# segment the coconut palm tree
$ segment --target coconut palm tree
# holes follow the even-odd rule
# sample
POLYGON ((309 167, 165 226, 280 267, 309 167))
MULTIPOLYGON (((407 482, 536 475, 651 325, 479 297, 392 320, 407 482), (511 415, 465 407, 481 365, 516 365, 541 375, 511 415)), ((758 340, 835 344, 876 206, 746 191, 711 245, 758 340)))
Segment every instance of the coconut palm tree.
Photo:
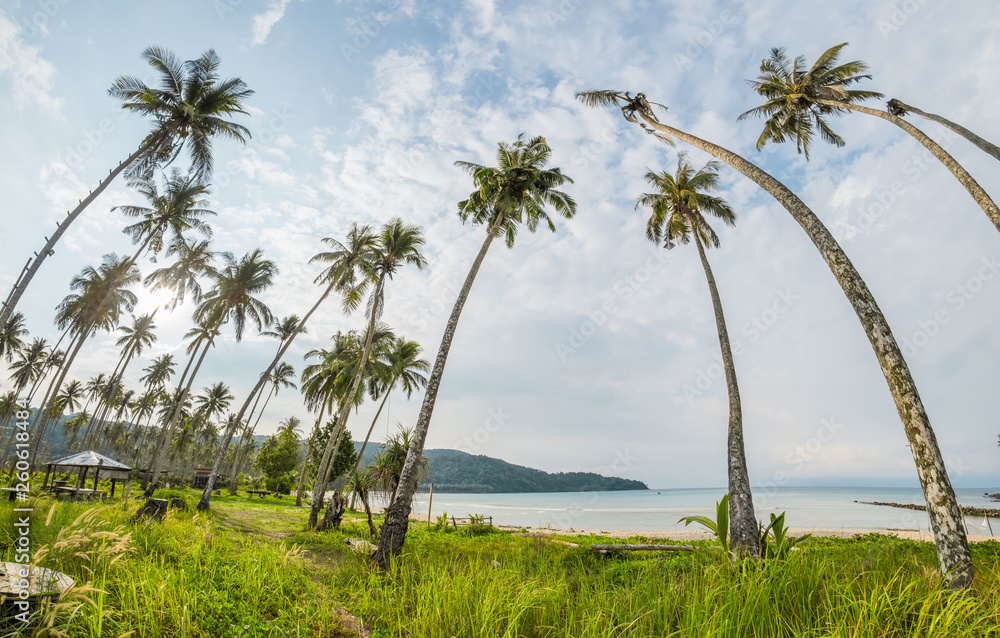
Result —
POLYGON ((332 246, 335 250, 318 253, 309 262, 329 264, 316 279, 314 283, 325 284, 324 291, 298 324, 294 332, 285 339, 269 365, 261 374, 255 386, 248 396, 233 422, 235 428, 231 431, 228 429, 212 472, 209 477, 199 505, 200 510, 208 510, 219 467, 227 451, 236 427, 242 424, 247 410, 258 395, 275 367, 280 361, 298 334, 305 330, 306 323, 333 291, 338 290, 347 294, 355 285, 358 270, 356 265, 366 255, 373 240, 371 233, 354 225, 348 234, 347 243, 343 244, 333 238, 324 238, 323 242, 332 246))
POLYGON ((576 203, 570 196, 557 189, 571 179, 556 168, 546 168, 551 158, 551 149, 543 137, 526 138, 522 134, 513 144, 499 142, 496 168, 465 162, 455 164, 471 174, 476 190, 465 200, 458 204, 458 212, 461 219, 487 228, 486 238, 467 276, 447 323, 429 380, 400 481, 399 494, 386 516, 375 557, 376 562, 383 567, 387 566, 391 555, 399 554, 405 539, 412 497, 416 489, 421 458, 444 368, 461 313, 479 269, 494 238, 502 235, 508 248, 513 248, 516 235, 522 224, 533 233, 542 222, 554 233, 555 226, 546 209, 570 219, 576 212, 576 203))
POLYGON ((624 117, 665 140, 681 140, 711 155, 734 168, 759 186, 780 203, 804 230, 830 268, 855 311, 869 339, 890 389, 907 436, 927 503, 942 572, 953 588, 971 587, 973 571, 967 539, 963 529, 961 515, 934 432, 914 381, 888 323, 869 289, 837 241, 813 211, 782 183, 746 159, 724 148, 661 122, 645 95, 603 90, 578 93, 577 97, 586 105, 595 107, 618 106, 624 117))
POLYGON ((720 296, 713 272, 706 255, 706 248, 721 246, 719 239, 706 218, 711 216, 730 226, 735 225, 736 215, 725 199, 709 194, 718 188, 718 162, 710 162, 697 172, 683 154, 679 157, 676 173, 648 171, 644 179, 655 191, 641 196, 636 206, 651 209, 651 214, 646 227, 646 238, 669 249, 694 240, 705 273, 713 306, 727 384, 729 409, 727 454, 728 462, 729 512, 731 545, 736 552, 756 557, 760 554, 759 528, 755 515, 745 455, 741 403, 734 360, 720 296))
POLYGON ((9 363, 22 351, 25 346, 24 340, 28 335, 28 331, 25 325, 25 320, 22 313, 18 312, 12 315, 7 321, 0 325, 0 358, 5 359, 9 363))
MULTIPOLYGON (((261 249, 255 249, 238 260, 231 255, 224 255, 225 264, 216 277, 212 290, 205 294, 195 313, 195 318, 208 332, 204 347, 181 393, 181 403, 186 397, 208 350, 212 346, 221 326, 228 324, 232 325, 236 341, 241 341, 248 322, 256 326, 258 332, 264 324, 269 324, 274 320, 270 310, 257 296, 270 288, 277 273, 277 267, 273 261, 264 258, 261 249)), ((153 458, 150 474, 153 486, 158 479, 161 453, 153 458)), ((169 440, 180 415, 177 410, 166 429, 164 439, 169 440)), ((227 432, 226 445, 233 433, 227 432)))
POLYGON ((837 65, 837 59, 846 42, 825 50, 810 68, 806 69, 804 56, 799 56, 793 61, 786 56, 784 48, 773 48, 768 58, 762 61, 758 78, 749 82, 754 90, 767 99, 766 103, 740 114, 739 120, 759 116, 767 118, 756 148, 761 149, 769 142, 781 143, 793 139, 799 151, 808 157, 809 145, 816 129, 825 141, 841 147, 846 143, 828 124, 825 117, 853 111, 875 116, 896 125, 917 140, 936 158, 945 165, 973 197, 1000 232, 1000 209, 972 176, 948 153, 924 133, 897 115, 862 105, 862 101, 884 97, 879 92, 846 88, 871 77, 864 61, 854 61, 837 65))
MULTIPOLYGON (((281 363, 274 368, 270 376, 271 388, 267 396, 254 424, 247 429, 243 434, 252 438, 271 397, 277 395, 280 387, 297 389, 297 385, 292 380, 295 376, 295 369, 290 364, 281 363)), ((230 477, 229 490, 231 494, 236 494, 238 471, 240 463, 240 447, 234 451, 234 459, 230 477)), ((294 333, 293 327, 288 334, 294 333)), ((251 419, 253 414, 251 409, 251 419)))
POLYGON ((193 402, 196 407, 195 415, 210 423, 215 416, 220 415, 227 409, 234 397, 231 393, 229 387, 223 382, 219 382, 208 387, 204 388, 204 394, 195 398, 193 402))
POLYGON ((200 279, 204 277, 214 278, 219 275, 213 263, 219 255, 211 250, 209 240, 189 241, 181 237, 174 237, 165 253, 165 257, 177 257, 176 261, 170 265, 153 271, 145 278, 144 283, 151 291, 166 289, 173 291, 174 295, 166 306, 168 310, 173 310, 189 296, 195 304, 201 303, 202 291, 200 279))
POLYGON ((937 122, 943 126, 957 133, 994 158, 1000 161, 1000 147, 986 140, 962 126, 939 115, 926 112, 918 108, 905 103, 898 99, 894 98, 887 101, 887 109, 890 114, 899 117, 904 117, 912 112, 925 119, 937 122))
MULTIPOLYGON (((385 285, 403 265, 412 265, 422 270, 426 262, 421 252, 424 240, 420 227, 404 224, 399 217, 392 219, 383 226, 372 242, 370 250, 357 265, 359 273, 358 283, 347 291, 344 297, 344 309, 349 312, 358 306, 370 286, 371 292, 368 298, 368 327, 365 344, 357 371, 353 378, 353 386, 347 395, 352 397, 357 394, 372 352, 372 345, 376 330, 376 323, 383 310, 385 285)), ((339 410, 337 417, 337 422, 323 455, 317 477, 317 484, 325 485, 319 478, 325 476, 334 457, 340 438, 345 431, 350 410, 339 410)), ((315 490, 313 495, 310 519, 310 526, 315 526, 315 516, 322 504, 323 491, 315 490)))
POLYGON ((372 538, 377 537, 378 533, 373 521, 369 499, 370 492, 376 485, 377 480, 371 467, 360 470, 356 467, 351 470, 343 487, 344 490, 353 497, 356 496, 360 499, 365 509, 370 534, 372 538))
POLYGON ((132 311, 138 299, 128 288, 140 280, 140 273, 134 265, 134 258, 120 258, 112 253, 105 256, 101 265, 96 269, 89 266, 71 280, 70 289, 78 292, 67 295, 57 308, 56 323, 61 329, 65 329, 73 336, 68 348, 70 353, 50 384, 32 423, 32 447, 30 451, 32 469, 35 465, 38 448, 42 441, 51 411, 51 405, 75 359, 87 338, 98 330, 113 331, 123 314, 132 311))
POLYGON ((19 395, 27 388, 36 384, 43 376, 46 370, 46 360, 49 354, 49 343, 43 338, 35 338, 31 343, 20 351, 17 357, 9 367, 11 371, 10 379, 13 384, 15 392, 19 395))
POLYGON ((169 354, 163 354, 153 359, 150 365, 142 370, 147 373, 139 379, 145 385, 147 392, 162 389, 166 383, 175 372, 175 367, 173 355, 169 354))
POLYGON ((123 232, 131 238, 133 243, 141 245, 140 252, 147 250, 157 256, 166 246, 175 241, 182 241, 187 231, 195 230, 210 240, 213 228, 202 218, 217 215, 207 207, 208 203, 203 197, 208 194, 207 186, 199 181, 195 175, 184 175, 177 169, 173 169, 168 175, 164 175, 162 189, 158 187, 156 180, 149 176, 141 176, 131 181, 130 186, 148 202, 149 206, 125 205, 115 207, 111 210, 123 213, 126 217, 139 220, 123 228, 123 232), (171 240, 165 243, 164 238, 169 230, 171 240))
POLYGON ((427 378, 423 373, 431 368, 427 360, 419 358, 422 348, 414 341, 399 338, 394 340, 391 349, 386 354, 386 365, 379 367, 384 368, 383 374, 373 376, 369 393, 375 401, 381 396, 382 400, 359 452, 355 468, 360 468, 365 450, 378 419, 392 391, 399 383, 409 400, 414 392, 427 386, 427 378))
POLYGON ((208 50, 197 59, 182 62, 171 52, 158 47, 148 47, 141 55, 160 77, 156 87, 148 86, 138 78, 127 76, 117 78, 109 91, 111 96, 122 101, 122 108, 154 119, 153 127, 136 151, 109 173, 62 221, 30 264, 12 292, 0 315, 0 326, 5 323, 45 258, 53 253, 55 245, 68 228, 120 173, 128 169, 130 174, 141 176, 151 174, 154 167, 169 165, 186 147, 196 176, 203 182, 209 182, 213 165, 212 140, 216 137, 233 139, 245 144, 250 135, 248 128, 225 118, 236 114, 247 115, 243 104, 253 93, 239 78, 221 79, 218 72, 220 61, 214 50, 208 50))

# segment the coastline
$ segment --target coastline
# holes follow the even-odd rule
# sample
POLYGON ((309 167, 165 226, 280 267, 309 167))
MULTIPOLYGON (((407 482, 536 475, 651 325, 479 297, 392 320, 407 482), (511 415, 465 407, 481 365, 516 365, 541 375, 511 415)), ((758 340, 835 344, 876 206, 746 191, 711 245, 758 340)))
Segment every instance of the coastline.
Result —
MULTIPOLYGON (((495 523, 496 529, 506 532, 526 532, 530 534, 537 534, 559 536, 594 536, 618 539, 639 538, 658 540, 674 540, 678 541, 709 540, 713 539, 714 535, 702 529, 653 531, 583 529, 570 528, 566 529, 551 527, 524 526, 495 523)), ((789 530, 789 535, 794 537, 810 534, 814 537, 848 538, 870 534, 879 534, 889 536, 895 535, 902 539, 923 541, 933 543, 933 536, 929 531, 896 529, 861 530, 855 529, 837 529, 797 528, 789 530)), ((968 534, 969 542, 975 543, 993 540, 1000 541, 1000 536, 968 534)), ((427 524, 427 514, 410 513, 410 522, 427 524)))

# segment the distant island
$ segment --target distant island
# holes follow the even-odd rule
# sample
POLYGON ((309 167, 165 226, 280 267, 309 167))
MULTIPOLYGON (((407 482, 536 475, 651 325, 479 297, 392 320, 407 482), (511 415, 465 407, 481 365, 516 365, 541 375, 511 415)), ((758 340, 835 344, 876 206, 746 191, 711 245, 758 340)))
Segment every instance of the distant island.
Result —
MULTIPOLYGON (((647 490, 648 486, 639 481, 605 476, 589 472, 566 472, 552 473, 517 465, 498 459, 450 449, 432 449, 425 451, 424 456, 429 462, 429 476, 421 480, 421 490, 427 490, 432 483, 436 492, 463 493, 525 493, 647 490)), ((367 449, 365 463, 369 462, 369 453, 367 449)))

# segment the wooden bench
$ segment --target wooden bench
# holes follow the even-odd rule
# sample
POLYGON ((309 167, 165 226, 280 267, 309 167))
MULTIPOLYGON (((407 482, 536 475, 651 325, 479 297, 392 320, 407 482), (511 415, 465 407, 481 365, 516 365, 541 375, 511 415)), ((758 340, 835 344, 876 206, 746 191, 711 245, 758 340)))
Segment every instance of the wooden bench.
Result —
POLYGON ((261 499, 271 494, 271 492, 263 490, 247 490, 247 493, 252 500, 253 495, 258 495, 261 499))
POLYGON ((492 516, 470 517, 457 517, 452 516, 450 519, 454 527, 470 525, 475 524, 493 527, 492 516))

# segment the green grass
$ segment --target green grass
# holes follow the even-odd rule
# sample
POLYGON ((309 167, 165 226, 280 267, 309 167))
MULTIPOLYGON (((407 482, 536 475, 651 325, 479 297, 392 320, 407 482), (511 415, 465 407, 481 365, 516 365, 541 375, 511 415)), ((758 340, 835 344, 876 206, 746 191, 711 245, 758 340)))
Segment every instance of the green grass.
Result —
MULTIPOLYGON (((587 550, 599 537, 557 537, 580 545, 577 549, 538 538, 412 526, 403 555, 387 573, 378 571, 344 542, 347 537, 368 538, 362 517, 352 513, 340 531, 321 534, 303 531, 308 508, 294 508, 294 498, 266 499, 224 496, 214 499, 211 514, 171 513, 164 522, 134 524, 119 504, 104 508, 95 505, 58 503, 48 526, 44 519, 52 502, 41 498, 33 531, 34 548, 47 547, 42 563, 65 572, 96 590, 71 593, 63 607, 44 610, 63 634, 75 637, 130 636, 353 636, 338 606, 360 618, 373 636, 482 637, 770 637, 1000 637, 1000 542, 974 545, 977 580, 974 596, 942 591, 932 544, 874 535, 847 540, 812 539, 784 560, 757 565, 732 565, 712 541, 693 543, 704 549, 691 553, 600 558, 587 550)), ((196 502, 197 491, 181 495, 196 502)))

